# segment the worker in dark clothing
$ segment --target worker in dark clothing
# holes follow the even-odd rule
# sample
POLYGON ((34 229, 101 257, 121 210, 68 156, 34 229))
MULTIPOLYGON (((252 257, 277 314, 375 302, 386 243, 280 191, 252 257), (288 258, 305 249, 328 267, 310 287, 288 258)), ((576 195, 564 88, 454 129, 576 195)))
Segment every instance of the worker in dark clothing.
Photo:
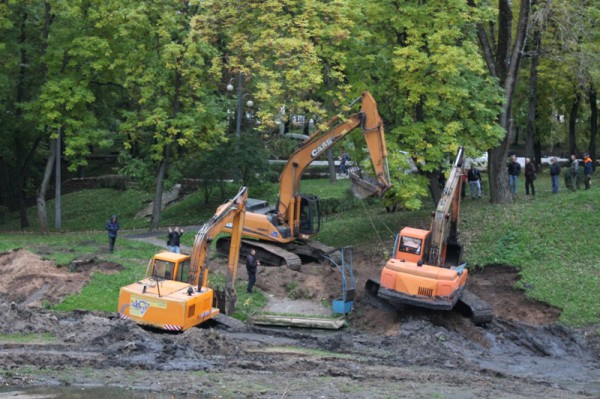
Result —
POLYGON ((114 248, 117 236, 117 231, 119 230, 120 226, 116 215, 112 215, 110 220, 106 222, 106 230, 108 231, 109 243, 109 251, 112 253, 114 250, 114 248))
POLYGON ((526 158, 525 163, 525 185, 526 195, 529 195, 530 191, 532 196, 535 196, 535 187, 534 182, 537 177, 536 170, 535 166, 533 162, 531 162, 530 158, 526 158))
POLYGON ((183 230, 179 227, 175 227, 174 229, 170 228, 169 229, 167 245, 170 252, 174 252, 175 253, 180 254, 180 238, 183 234, 183 230))
POLYGON ((509 190, 514 196, 516 193, 518 178, 521 172, 521 166, 517 160, 516 155, 512 155, 511 159, 508 165, 509 185, 509 190))
POLYGON ((251 293, 256 280, 257 267, 261 264, 256 257, 256 253, 253 248, 247 256, 246 263, 246 267, 248 275, 248 280, 247 293, 251 293))

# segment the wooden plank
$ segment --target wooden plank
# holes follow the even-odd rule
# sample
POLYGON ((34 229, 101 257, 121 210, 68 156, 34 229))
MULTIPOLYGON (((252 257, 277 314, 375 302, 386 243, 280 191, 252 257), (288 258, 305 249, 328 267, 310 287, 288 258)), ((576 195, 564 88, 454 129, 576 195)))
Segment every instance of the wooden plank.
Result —
POLYGON ((344 317, 332 319, 310 317, 292 316, 266 315, 258 315, 251 318, 251 323, 259 325, 282 326, 291 327, 306 328, 329 329, 339 329, 343 327, 345 323, 344 317))

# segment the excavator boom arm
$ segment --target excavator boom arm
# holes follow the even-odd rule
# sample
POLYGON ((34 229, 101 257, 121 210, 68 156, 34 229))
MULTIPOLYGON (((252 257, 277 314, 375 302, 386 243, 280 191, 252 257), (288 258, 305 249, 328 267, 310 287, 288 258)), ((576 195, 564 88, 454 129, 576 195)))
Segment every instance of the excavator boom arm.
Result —
POLYGON ((212 239, 223 230, 226 225, 231 223, 232 235, 232 242, 229 255, 228 279, 235 280, 235 276, 239 259, 239 251, 243 226, 248 191, 246 187, 242 187, 234 198, 225 203, 218 208, 215 214, 210 220, 203 224, 196 235, 191 256, 190 274, 187 282, 196 286, 207 284, 208 269, 204 266, 207 259, 212 239))
POLYGON ((377 180, 377 194, 381 194, 391 187, 387 157, 387 152, 384 133, 383 122, 377 110, 377 105, 370 92, 364 92, 354 103, 361 100, 361 111, 344 119, 342 123, 338 122, 344 118, 339 114, 328 122, 329 129, 316 131, 291 155, 280 176, 280 184, 279 201, 277 208, 279 215, 285 216, 293 203, 293 197, 299 192, 301 176, 308 165, 314 160, 359 126, 362 127, 364 135, 375 171, 377 180))
POLYGON ((463 173, 464 151, 464 147, 460 147, 457 155, 437 206, 434 214, 431 226, 431 239, 430 262, 432 265, 441 266, 445 263, 447 241, 449 236, 456 238, 458 222, 461 192, 461 180, 463 173))

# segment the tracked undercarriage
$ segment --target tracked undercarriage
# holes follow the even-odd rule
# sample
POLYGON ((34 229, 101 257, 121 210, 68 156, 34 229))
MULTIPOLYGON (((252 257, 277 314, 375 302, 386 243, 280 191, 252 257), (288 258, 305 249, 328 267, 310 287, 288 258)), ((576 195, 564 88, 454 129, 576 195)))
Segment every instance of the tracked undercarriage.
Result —
POLYGON ((465 316, 470 318, 475 325, 484 325, 490 323, 493 318, 493 309, 491 305, 464 287, 454 297, 446 297, 440 298, 415 295, 409 295, 393 290, 383 288, 378 280, 369 279, 365 287, 368 293, 387 302, 397 309, 407 305, 436 310, 450 310, 455 309, 465 316))
MULTIPOLYGON (((243 239, 241 245, 240 256, 246 256, 253 248, 256 252, 256 256, 264 266, 286 266, 293 270, 299 270, 303 263, 314 262, 330 264, 331 260, 339 263, 341 259, 340 251, 315 240, 296 241, 286 244, 281 244, 267 243, 262 241, 247 239, 243 239), (326 254, 327 258, 323 258, 326 254)), ((224 255, 228 254, 230 242, 230 237, 223 237, 217 240, 217 250, 220 255, 224 255)))

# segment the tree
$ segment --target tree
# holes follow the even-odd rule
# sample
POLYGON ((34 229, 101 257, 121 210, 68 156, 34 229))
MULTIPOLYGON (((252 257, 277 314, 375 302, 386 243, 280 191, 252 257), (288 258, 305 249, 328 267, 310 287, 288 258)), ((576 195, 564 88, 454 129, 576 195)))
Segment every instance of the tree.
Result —
POLYGON ((123 1, 115 11, 114 5, 109 23, 119 26, 114 44, 119 46, 113 64, 123 69, 124 77, 123 85, 128 90, 132 106, 122 111, 123 120, 119 130, 127 136, 125 148, 128 152, 137 149, 136 157, 143 157, 149 160, 155 168, 155 194, 151 228, 156 229, 159 224, 163 186, 168 175, 170 157, 192 154, 208 149, 220 141, 224 127, 221 121, 225 119, 221 103, 211 95, 217 83, 210 74, 210 66, 205 62, 215 56, 211 47, 189 36, 191 19, 198 12, 198 7, 187 2, 131 3, 123 1))
POLYGON ((344 2, 300 1, 282 1, 275 0, 242 2, 230 0, 203 1, 199 14, 193 21, 193 31, 194 39, 216 47, 219 52, 211 61, 211 67, 216 76, 222 76, 224 83, 242 73, 245 77, 244 92, 250 94, 255 103, 256 117, 260 124, 257 128, 264 131, 275 129, 278 123, 288 123, 293 115, 314 115, 319 119, 327 120, 326 113, 327 104, 334 104, 345 103, 349 88, 344 82, 344 53, 336 51, 347 37, 349 21, 346 15, 347 7, 344 2))
POLYGON ((493 21, 492 16, 484 12, 482 6, 472 0, 468 0, 474 11, 479 12, 489 20, 477 23, 477 32, 481 48, 490 76, 496 79, 503 92, 502 110, 499 116, 499 124, 506 132, 500 144, 488 151, 488 169, 490 188, 490 200, 494 203, 512 202, 512 196, 508 189, 508 178, 506 162, 512 132, 511 125, 512 106, 519 69, 521 59, 529 26, 529 16, 533 1, 521 1, 517 19, 517 25, 513 41, 513 6, 511 0, 498 0, 497 25, 493 21))
POLYGON ((383 1, 374 3, 355 2, 363 16, 352 36, 354 57, 348 66, 350 82, 356 87, 372 87, 386 123, 386 133, 394 182, 396 198, 410 208, 418 207, 422 204, 417 193, 424 193, 426 187, 431 187, 435 203, 440 192, 437 183, 438 172, 446 170, 460 145, 465 145, 472 156, 496 144, 503 133, 496 122, 501 96, 494 79, 488 75, 476 45, 475 26, 480 16, 474 12, 462 1, 435 2, 431 1, 383 1), (399 165, 403 158, 400 150, 407 151, 414 159, 415 163, 426 180, 404 172, 408 165, 399 165))

